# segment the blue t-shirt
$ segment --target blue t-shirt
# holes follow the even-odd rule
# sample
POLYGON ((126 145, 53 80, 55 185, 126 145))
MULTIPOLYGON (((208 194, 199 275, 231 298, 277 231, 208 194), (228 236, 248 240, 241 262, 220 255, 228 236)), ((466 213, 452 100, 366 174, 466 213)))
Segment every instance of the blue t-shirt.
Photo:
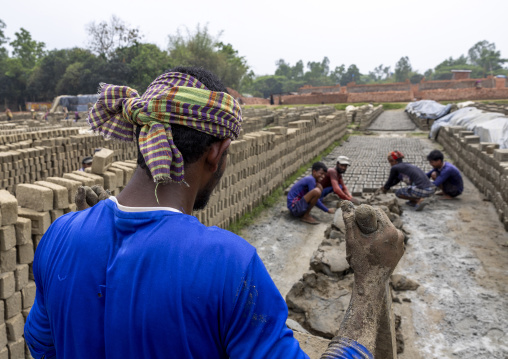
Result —
POLYGON ((427 175, 429 178, 433 172, 437 172, 437 176, 433 183, 438 187, 442 185, 442 188, 445 193, 453 195, 460 195, 463 191, 463 180, 459 170, 452 164, 445 161, 443 167, 440 169, 434 169, 428 172, 427 175))
POLYGON ((33 268, 37 288, 36 299, 25 324, 25 338, 34 358, 112 358, 308 358, 285 324, 288 312, 286 304, 267 272, 254 247, 236 235, 216 227, 205 227, 193 216, 163 210, 146 212, 127 212, 120 210, 112 200, 104 200, 88 210, 69 214, 59 218, 48 230, 37 248, 33 268))
MULTIPOLYGON (((309 191, 313 190, 316 186, 316 181, 314 177, 310 175, 303 178, 293 185, 290 190, 287 196, 287 207, 290 208, 295 203, 304 197, 309 191)), ((316 206, 325 212, 328 212, 328 208, 324 205, 320 199, 316 202, 316 206)))

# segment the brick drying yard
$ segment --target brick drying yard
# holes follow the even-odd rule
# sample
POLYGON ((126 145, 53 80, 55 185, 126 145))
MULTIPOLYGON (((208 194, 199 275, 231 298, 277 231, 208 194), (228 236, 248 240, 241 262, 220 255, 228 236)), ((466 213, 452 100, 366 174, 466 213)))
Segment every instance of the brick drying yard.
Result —
MULTIPOLYGON (((393 291, 393 308, 395 315, 400 317, 399 338, 403 340, 403 350, 397 357, 407 359, 432 358, 508 358, 508 234, 499 219, 499 214, 491 201, 478 191, 470 180, 465 177, 465 191, 457 200, 435 200, 420 213, 400 202, 403 212, 401 216, 406 231, 410 233, 405 253, 394 274, 402 275, 418 284, 417 290, 393 291)), ((282 295, 286 297, 294 284, 310 271, 309 265, 318 246, 325 238, 325 232, 334 220, 333 216, 314 208, 311 213, 322 222, 316 226, 309 226, 291 217, 286 209, 285 198, 281 198, 277 205, 266 212, 252 225, 244 229, 242 235, 256 247, 282 295)), ((347 142, 333 150, 324 160, 328 166, 333 166, 337 155, 346 155, 353 160, 344 180, 352 192, 368 197, 373 189, 382 185, 390 170, 385 155, 396 148, 406 154, 406 159, 426 170, 430 168, 425 156, 434 148, 443 149, 439 144, 426 139, 426 133, 400 132, 414 127, 403 111, 386 111, 368 129, 377 131, 369 136, 351 136, 347 142), (394 121, 401 127, 393 128, 394 121)), ((318 352, 323 343, 317 342, 307 350, 318 352)), ((451 159, 445 151, 445 160, 451 159)))
MULTIPOLYGON (((213 193, 207 209, 193 214, 203 223, 226 228, 243 215, 247 214, 302 166, 346 134, 348 124, 367 132, 352 135, 323 159, 328 166, 333 166, 336 156, 346 155, 353 161, 344 178, 352 193, 382 207, 396 226, 404 231, 408 238, 406 250, 392 280, 392 296, 386 299, 390 310, 379 332, 377 358, 508 358, 508 199, 507 152, 486 144, 460 128, 443 129, 436 143, 427 139, 427 132, 420 132, 403 111, 383 111, 382 106, 361 106, 348 112, 338 111, 332 106, 285 108, 249 108, 244 111, 245 122, 243 137, 231 145, 227 169, 220 185, 213 193), (385 156, 392 150, 403 151, 407 160, 426 170, 431 169, 425 157, 434 148, 444 149, 446 159, 456 164, 465 175, 465 192, 456 200, 444 201, 434 200, 421 212, 415 212, 391 195, 370 197, 385 181, 390 170, 385 156)), ((135 170, 136 147, 132 144, 109 141, 83 131, 84 120, 73 123, 59 120, 60 114, 53 114, 49 124, 20 118, 8 123, 0 122, 0 305, 0 358, 30 358, 23 337, 23 326, 35 296, 32 266, 35 249, 45 231, 56 218, 76 209, 73 199, 79 185, 103 185, 116 195, 122 191, 135 170), (92 155, 97 148, 104 149, 96 154, 91 172, 78 171, 82 157, 92 155)), ((275 205, 260 215, 253 225, 244 228, 242 234, 258 251, 280 292, 286 299, 290 311, 288 323, 311 358, 317 358, 338 327, 351 292, 352 276, 345 258, 344 229, 339 217, 313 209, 313 215, 321 221, 319 225, 311 226, 292 219, 286 208, 286 198, 281 196, 275 205)), ((338 198, 331 194, 324 202, 329 206, 335 206, 338 198)))

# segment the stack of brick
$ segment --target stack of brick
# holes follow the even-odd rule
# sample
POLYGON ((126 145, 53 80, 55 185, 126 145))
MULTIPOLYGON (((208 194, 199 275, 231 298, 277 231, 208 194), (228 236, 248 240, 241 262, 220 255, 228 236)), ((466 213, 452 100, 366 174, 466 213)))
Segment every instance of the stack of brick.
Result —
MULTIPOLYGON (((117 196, 132 176, 137 166, 136 160, 112 161, 118 157, 116 151, 103 149, 95 154, 92 169, 85 171, 71 171, 59 176, 49 176, 43 180, 17 185, 15 197, 7 191, 0 189, 0 298, 4 302, 0 309, 0 332, 0 358, 31 358, 23 340, 23 326, 35 297, 35 285, 33 281, 32 265, 35 251, 43 235, 53 221, 64 214, 76 210, 74 199, 78 186, 100 184, 117 196)), ((220 185, 216 188, 206 209, 194 214, 206 225, 227 226, 258 204, 302 165, 345 134, 347 122, 344 112, 336 112, 326 115, 313 112, 306 115, 307 119, 291 122, 288 127, 276 126, 267 131, 262 131, 245 134, 242 139, 231 143, 228 166, 220 185)), ((31 165, 30 156, 22 157, 24 152, 17 151, 12 158, 31 165)), ((73 144, 71 140, 61 144, 73 144)), ((19 169, 13 167, 8 171, 15 171, 19 169)))
POLYGON ((508 115, 508 105, 504 104, 496 103, 494 102, 484 103, 475 102, 475 103, 470 105, 470 107, 474 107, 487 112, 493 112, 500 113, 506 115, 508 115))
POLYGON ((34 281, 30 279, 30 269, 34 254, 34 246, 32 240, 32 228, 30 219, 18 217, 18 202, 11 194, 4 190, 0 190, 0 298, 2 302, 0 306, 0 358, 31 358, 26 347, 23 336, 24 323, 35 298, 36 289, 34 281))
POLYGON ((508 149, 500 149, 497 143, 481 143, 479 137, 459 126, 442 127, 437 140, 443 147, 453 160, 455 165, 464 173, 487 198, 492 201, 498 212, 499 218, 508 232, 508 149))
POLYGON ((345 134, 347 123, 344 112, 336 112, 327 116, 319 116, 316 112, 308 116, 309 120, 301 120, 290 123, 288 128, 280 126, 274 127, 264 131, 245 134, 241 140, 235 141, 231 145, 228 158, 228 166, 219 187, 215 189, 205 210, 195 213, 199 220, 206 225, 215 225, 225 228, 257 205, 279 186, 302 165, 310 160, 336 140, 340 139, 345 134))
POLYGON ((31 183, 53 176, 60 177, 65 173, 80 169, 82 157, 93 155, 96 148, 107 148, 115 151, 114 161, 123 161, 137 157, 137 149, 135 144, 131 142, 115 141, 106 141, 102 136, 88 135, 74 135, 63 137, 45 138, 33 141, 29 140, 21 141, 14 144, 0 147, 0 164, 2 171, 0 171, 0 188, 14 192, 16 184, 31 183))
POLYGON ((410 118, 413 123, 417 126, 417 128, 423 131, 429 131, 435 120, 431 119, 425 119, 420 117, 416 114, 415 113, 407 112, 408 117, 410 118))

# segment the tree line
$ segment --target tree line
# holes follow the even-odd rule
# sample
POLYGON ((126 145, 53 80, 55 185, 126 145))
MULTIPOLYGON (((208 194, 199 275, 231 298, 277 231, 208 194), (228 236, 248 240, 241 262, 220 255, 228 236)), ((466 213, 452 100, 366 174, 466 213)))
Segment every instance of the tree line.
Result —
POLYGON ((83 48, 60 49, 48 50, 44 42, 36 41, 27 30, 22 27, 11 40, 5 36, 6 23, 0 19, 0 95, 2 105, 21 109, 27 101, 50 101, 58 95, 72 95, 96 93, 99 82, 128 85, 142 92, 157 75, 174 66, 202 66, 216 73, 226 85, 243 93, 265 98, 273 94, 295 92, 304 85, 323 86, 345 85, 351 82, 360 84, 402 82, 407 79, 416 84, 424 77, 428 80, 443 80, 452 78, 451 69, 471 69, 473 78, 480 78, 489 75, 508 75, 508 69, 502 66, 508 60, 502 58, 494 43, 480 41, 470 48, 466 54, 455 59, 451 57, 423 73, 413 70, 408 56, 401 57, 393 68, 381 64, 365 74, 354 64, 348 66, 340 65, 331 70, 328 56, 319 62, 310 61, 305 64, 301 60, 292 65, 283 59, 277 60, 275 74, 257 76, 250 68, 245 57, 239 55, 232 45, 221 42, 221 34, 213 36, 206 26, 198 26, 192 31, 188 29, 169 36, 166 50, 143 40, 143 34, 136 28, 131 27, 116 16, 112 16, 109 21, 93 22, 87 25, 88 44, 83 48), (11 54, 6 48, 7 43, 11 48, 11 54))

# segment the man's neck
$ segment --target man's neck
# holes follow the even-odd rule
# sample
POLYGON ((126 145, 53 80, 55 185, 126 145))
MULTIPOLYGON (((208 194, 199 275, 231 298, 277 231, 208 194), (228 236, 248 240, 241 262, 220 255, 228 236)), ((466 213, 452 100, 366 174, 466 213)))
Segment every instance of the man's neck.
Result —
POLYGON ((145 170, 138 167, 135 172, 132 178, 122 192, 116 198, 121 205, 132 207, 171 207, 179 210, 184 213, 188 214, 192 213, 193 206, 198 192, 190 185, 174 183, 162 184, 157 185, 147 174, 145 170))

